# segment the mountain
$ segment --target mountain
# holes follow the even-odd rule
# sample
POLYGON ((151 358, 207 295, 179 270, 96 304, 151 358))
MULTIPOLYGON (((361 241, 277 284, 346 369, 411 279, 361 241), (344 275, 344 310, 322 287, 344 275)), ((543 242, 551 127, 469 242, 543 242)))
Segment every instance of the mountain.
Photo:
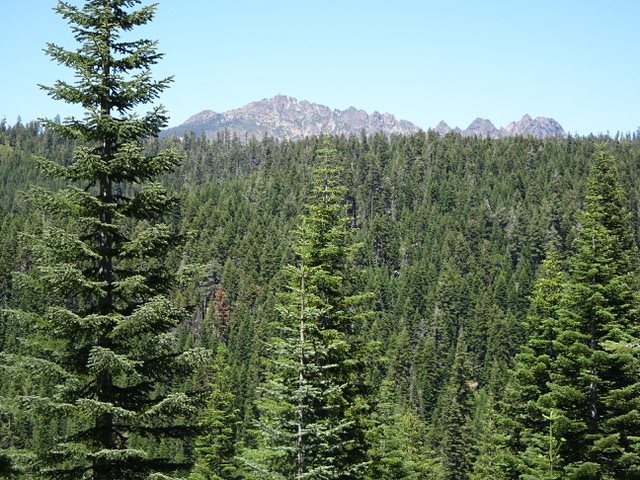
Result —
POLYGON ((207 137, 213 137, 217 132, 227 130, 242 137, 246 135, 260 137, 266 134, 276 137, 294 140, 322 134, 340 135, 357 134, 363 130, 368 133, 382 132, 388 135, 413 133, 419 130, 417 126, 405 120, 397 120, 392 114, 375 112, 371 114, 353 107, 343 110, 333 110, 326 106, 296 99, 288 96, 279 95, 274 97, 257 101, 236 109, 221 113, 206 110, 190 117, 181 125, 164 131, 163 135, 181 135, 192 130, 197 134, 204 132, 207 137))
POLYGON ((533 118, 526 113, 520 120, 509 123, 506 127, 498 129, 491 121, 481 118, 476 118, 466 129, 462 130, 458 128, 452 129, 446 122, 441 121, 433 130, 441 135, 444 135, 452 131, 467 137, 475 136, 485 138, 500 138, 512 136, 531 136, 539 138, 552 137, 564 137, 566 134, 563 128, 554 118, 540 117, 533 118))
MULTIPOLYGON (((341 135, 358 134, 363 130, 368 134, 380 132, 388 135, 413 133, 421 129, 407 120, 397 120, 392 114, 375 112, 370 114, 363 110, 350 107, 345 110, 332 109, 326 106, 282 95, 250 103, 239 108, 220 113, 208 109, 188 118, 183 124, 163 131, 162 136, 181 136, 188 132, 192 131, 199 135, 203 133, 209 138, 215 137, 216 133, 226 130, 243 138, 247 136, 261 137, 265 135, 293 140, 322 134, 341 135)), ((433 130, 441 135, 453 132, 466 136, 474 136, 486 138, 499 138, 518 135, 542 138, 552 136, 566 136, 562 126, 552 118, 540 117, 533 119, 527 114, 520 120, 509 124, 503 128, 496 128, 489 119, 477 118, 465 129, 451 128, 442 120, 433 130)))
POLYGON ((441 135, 445 135, 450 132, 453 131, 447 123, 442 120, 438 124, 433 130, 437 133, 441 135))
POLYGON ((526 113, 519 122, 512 122, 503 129, 505 135, 511 136, 513 135, 532 136, 540 138, 551 136, 565 136, 566 134, 561 125, 555 120, 551 118, 541 117, 537 117, 533 119, 526 113))
POLYGON ((480 137, 499 138, 502 136, 501 131, 496 128, 489 119, 477 118, 465 129, 461 132, 463 136, 475 136, 480 137))

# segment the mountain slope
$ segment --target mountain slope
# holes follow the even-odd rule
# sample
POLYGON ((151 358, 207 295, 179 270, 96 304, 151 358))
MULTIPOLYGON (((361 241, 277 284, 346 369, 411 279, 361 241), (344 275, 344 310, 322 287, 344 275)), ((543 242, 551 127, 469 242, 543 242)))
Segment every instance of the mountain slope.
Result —
POLYGON ((515 135, 530 136, 541 138, 551 136, 565 136, 566 134, 561 125, 555 120, 551 118, 541 117, 537 117, 533 119, 526 113, 519 122, 512 122, 503 129, 503 136, 511 136, 515 135))
MULTIPOLYGON (((198 135, 204 134, 208 139, 225 130, 242 138, 254 136, 259 138, 265 135, 292 140, 324 134, 337 135, 360 134, 363 130, 368 134, 381 132, 387 135, 415 133, 421 128, 407 120, 397 120, 392 114, 375 112, 370 114, 363 110, 350 107, 345 110, 332 109, 326 106, 282 95, 250 103, 242 107, 220 113, 208 109, 192 116, 181 125, 163 131, 162 136, 181 136, 191 131, 198 135)), ((512 122, 503 128, 496 128, 489 119, 477 118, 465 129, 451 128, 443 120, 433 129, 442 136, 452 131, 468 137, 499 138, 518 135, 542 138, 549 137, 565 136, 565 132, 561 125, 552 118, 540 117, 533 119, 527 114, 518 121, 512 122)))
POLYGON ((345 110, 333 110, 326 106, 281 95, 253 102, 240 108, 221 113, 206 110, 191 117, 181 125, 164 131, 164 135, 181 135, 192 130, 197 134, 204 132, 207 137, 213 137, 217 132, 227 130, 242 137, 246 135, 260 137, 266 134, 276 137, 294 140, 322 134, 342 135, 357 134, 363 130, 368 133, 382 132, 389 135, 413 133, 419 130, 417 126, 405 120, 398 120, 391 114, 374 112, 370 114, 362 110, 351 107, 345 110))
POLYGON ((565 137, 566 133, 563 128, 554 118, 540 117, 533 118, 526 113, 519 121, 515 121, 510 123, 505 127, 499 129, 489 120, 481 118, 476 118, 466 129, 462 130, 458 128, 452 129, 445 121, 440 121, 434 130, 441 135, 445 135, 450 132, 458 133, 465 137, 500 138, 515 136, 529 136, 538 138, 553 137, 565 137))

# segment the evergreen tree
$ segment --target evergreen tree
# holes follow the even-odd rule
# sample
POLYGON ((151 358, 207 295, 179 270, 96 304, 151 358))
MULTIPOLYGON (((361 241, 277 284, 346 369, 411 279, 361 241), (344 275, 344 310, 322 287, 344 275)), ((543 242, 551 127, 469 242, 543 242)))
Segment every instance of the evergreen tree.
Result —
POLYGON ((394 384, 390 380, 385 380, 381 387, 376 407, 372 416, 373 427, 368 431, 368 441, 371 446, 369 452, 371 460, 366 478, 373 480, 424 480, 437 478, 438 471, 435 452, 431 452, 426 442, 426 426, 411 407, 398 398, 394 384))
POLYGON ((496 408, 495 402, 487 392, 483 390, 478 397, 486 399, 485 404, 480 406, 482 416, 479 427, 475 433, 478 453, 474 463, 472 472, 469 480, 483 480, 487 479, 498 480, 508 480, 516 477, 512 475, 513 471, 513 456, 508 448, 509 437, 513 432, 506 433, 501 421, 502 419, 496 408))
POLYGON ((524 403, 523 459, 527 478, 640 478, 640 460, 638 448, 640 405, 637 394, 640 390, 638 354, 630 346, 638 344, 637 305, 637 250, 628 224, 629 216, 612 155, 602 147, 598 150, 587 185, 585 206, 574 243, 574 252, 568 260, 568 272, 563 282, 558 272, 538 288, 552 287, 545 297, 546 303, 538 302, 542 316, 538 328, 520 360, 521 371, 528 366, 529 372, 520 374, 524 403))
POLYGON ((190 480, 231 480, 238 478, 233 461, 236 449, 236 428, 238 424, 238 413, 233 406, 233 394, 231 389, 230 374, 226 350, 222 345, 217 351, 213 372, 213 378, 212 389, 208 403, 203 416, 202 423, 206 433, 198 438, 196 444, 196 452, 198 460, 190 480))
POLYGON ((508 443, 512 451, 527 451, 526 455, 521 456, 521 471, 537 471, 538 459, 546 456, 547 434, 547 416, 551 415, 551 401, 549 397, 549 384, 553 366, 557 360, 557 340, 559 316, 564 304, 564 290, 567 280, 555 247, 552 243, 547 249, 546 257, 541 266, 539 277, 535 282, 526 325, 528 340, 516 357, 516 363, 513 373, 513 381, 507 385, 507 392, 504 396, 504 402, 499 404, 501 425, 512 440, 508 443), (536 465, 528 466, 532 459, 536 465))
POLYGON ((637 343, 638 326, 635 320, 637 309, 635 296, 637 251, 628 224, 629 216, 612 155, 602 148, 598 152, 587 186, 585 208, 581 218, 581 227, 574 245, 574 253, 569 261, 569 281, 565 289, 567 307, 560 316, 558 338, 558 357, 551 376, 551 398, 558 415, 558 433, 567 440, 560 450, 567 475, 578 477, 638 478, 640 471, 637 440, 640 429, 635 419, 640 415, 638 368, 638 358, 614 345, 637 343))
POLYGON ((203 353, 195 350, 182 352, 177 348, 173 331, 186 315, 168 299, 174 285, 175 269, 167 263, 182 240, 166 221, 175 200, 155 178, 173 169, 181 160, 175 151, 145 154, 144 143, 168 123, 164 108, 158 107, 139 117, 134 109, 156 99, 172 79, 152 80, 149 68, 161 58, 154 41, 123 39, 129 31, 152 20, 156 5, 143 6, 133 11, 139 0, 87 0, 81 7, 60 1, 55 9, 69 24, 80 47, 72 51, 49 43, 47 54, 74 72, 76 83, 59 82, 44 88, 51 97, 84 107, 85 118, 43 122, 46 130, 80 143, 72 157, 59 162, 42 158, 37 161, 45 172, 68 185, 56 192, 36 188, 30 196, 35 204, 49 215, 40 234, 24 238, 29 248, 30 268, 26 274, 16 274, 15 283, 22 293, 34 292, 40 300, 27 308, 10 312, 15 321, 28 325, 31 335, 22 342, 22 356, 3 354, 4 367, 17 374, 37 375, 42 381, 38 388, 17 397, 17 404, 35 418, 34 432, 54 419, 60 423, 58 429, 49 429, 32 467, 41 478, 119 479, 166 478, 165 474, 185 469, 191 464, 183 448, 193 433, 196 398, 179 389, 178 381, 194 369, 203 353))
POLYGON ((289 279, 287 292, 283 293, 269 346, 266 380, 261 387, 261 396, 257 403, 258 419, 255 448, 247 449, 240 458, 246 478, 265 479, 360 479, 366 464, 363 418, 366 408, 358 368, 358 348, 353 336, 363 316, 358 307, 366 296, 352 292, 349 262, 354 247, 349 241, 343 188, 340 184, 334 149, 324 148, 317 152, 320 164, 315 170, 313 190, 294 245, 297 263, 286 267, 289 279))
POLYGON ((436 332, 426 332, 424 336, 419 340, 415 357, 416 381, 416 392, 418 411, 423 419, 427 420, 431 418, 432 414, 436 408, 438 395, 441 390, 441 386, 443 379, 443 355, 441 351, 442 347, 439 343, 439 339, 436 332))
POLYGON ((393 339, 389 354, 389 377, 393 378, 395 386, 396 394, 408 401, 411 397, 414 381, 414 374, 412 370, 413 358, 413 350, 407 329, 402 320, 397 327, 399 331, 397 335, 393 339))
POLYGON ((471 427, 472 405, 472 398, 473 392, 472 388, 469 361, 463 334, 459 333, 457 342, 454 362, 444 398, 444 407, 442 412, 441 427, 442 434, 441 447, 441 457, 443 468, 442 479, 447 480, 464 480, 469 478, 472 469, 474 452, 474 445, 471 427))
POLYGON ((562 478, 563 474, 559 467, 560 459, 559 453, 561 445, 564 439, 557 436, 556 428, 558 417, 554 410, 551 408, 549 415, 543 415, 544 420, 548 421, 548 428, 546 435, 540 434, 530 437, 530 443, 522 455, 527 467, 525 471, 528 472, 521 475, 522 480, 554 480, 562 478))

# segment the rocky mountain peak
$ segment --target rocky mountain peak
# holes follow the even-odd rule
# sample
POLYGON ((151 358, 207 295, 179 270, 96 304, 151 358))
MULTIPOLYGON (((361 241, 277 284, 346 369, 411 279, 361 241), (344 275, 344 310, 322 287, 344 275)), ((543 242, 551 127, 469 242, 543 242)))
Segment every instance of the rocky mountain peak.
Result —
POLYGON ((496 128, 490 120, 477 117, 463 132, 462 131, 463 136, 474 136, 492 138, 498 138, 501 136, 501 132, 496 128))
POLYGON ((397 120, 392 114, 375 112, 371 114, 353 107, 343 110, 333 110, 326 106, 296 99, 285 95, 278 95, 250 103, 242 107, 222 113, 217 113, 207 110, 191 117, 182 125, 165 131, 163 135, 181 135, 191 130, 198 134, 203 132, 210 138, 218 132, 226 130, 242 137, 254 135, 258 137, 265 135, 294 140, 322 134, 340 135, 358 134, 363 130, 370 134, 380 132, 388 135, 397 134, 407 134, 420 130, 417 126, 405 120, 397 120))
POLYGON ((184 122, 185 126, 187 124, 191 124, 200 122, 208 120, 208 119, 213 117, 217 114, 214 111, 210 110, 205 110, 201 112, 191 116, 184 122))
MULTIPOLYGON (((187 132, 192 131, 199 135, 203 133, 210 138, 215 136, 217 132, 227 131, 242 138, 253 136, 260 137, 266 134, 274 137, 295 140, 323 134, 338 135, 359 134, 363 131, 368 134, 381 132, 387 135, 414 133, 420 128, 407 120, 399 120, 391 114, 377 112, 369 113, 351 106, 344 110, 332 109, 326 106, 279 94, 275 96, 250 103, 239 108, 220 113, 210 110, 205 110, 188 118, 182 125, 164 131, 163 135, 183 135, 187 132)), ((532 118, 529 114, 524 114, 520 120, 509 123, 506 127, 498 129, 490 120, 483 118, 476 118, 466 129, 452 128, 444 121, 440 121, 433 130, 441 135, 453 132, 466 136, 476 136, 486 138, 499 138, 518 135, 539 137, 564 136, 565 132, 558 122, 551 118, 543 117, 532 118)))
POLYGON ((445 135, 451 131, 452 130, 448 124, 443 120, 442 120, 435 126, 434 131, 441 135, 445 135))
POLYGON ((464 136, 475 136, 485 138, 502 138, 512 136, 531 136, 540 138, 549 137, 566 136, 565 132, 561 125, 552 118, 542 117, 532 118, 529 114, 525 114, 519 121, 513 121, 503 128, 497 129, 489 119, 477 118, 465 129, 461 130, 457 128, 451 129, 445 122, 441 121, 433 130, 442 135, 452 131, 457 132, 464 136))
POLYGON ((532 136, 542 138, 552 136, 565 136, 566 134, 561 125, 555 120, 551 118, 541 117, 537 117, 534 119, 526 113, 518 122, 512 122, 503 129, 503 136, 510 136, 518 135, 525 136, 532 136))

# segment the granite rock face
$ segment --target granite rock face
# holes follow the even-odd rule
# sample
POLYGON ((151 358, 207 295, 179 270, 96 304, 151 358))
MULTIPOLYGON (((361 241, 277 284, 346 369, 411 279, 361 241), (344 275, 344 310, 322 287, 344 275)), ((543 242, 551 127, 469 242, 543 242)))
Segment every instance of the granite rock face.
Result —
POLYGON ((433 130, 441 135, 445 135, 450 132, 455 132, 468 137, 475 136, 483 138, 501 138, 515 136, 530 136, 539 138, 552 137, 561 137, 566 136, 566 133, 561 125, 554 118, 540 117, 533 118, 529 115, 525 114, 520 120, 509 123, 506 127, 498 129, 488 119, 476 118, 464 131, 457 128, 453 129, 442 120, 433 130))
POLYGON ((405 120, 397 120, 392 114, 375 112, 371 114, 353 107, 343 110, 333 110, 326 106, 296 99, 288 96, 279 95, 272 98, 261 100, 220 114, 207 109, 191 117, 181 125, 164 131, 164 135, 182 135, 187 132, 192 131, 199 135, 203 132, 209 139, 218 132, 226 130, 241 137, 252 136, 261 137, 266 134, 273 137, 294 140, 322 134, 339 135, 359 134, 363 130, 369 134, 381 132, 388 135, 413 133, 419 130, 417 126, 405 120))
POLYGON ((566 134, 563 128, 557 121, 552 118, 540 117, 533 119, 527 114, 525 114, 520 121, 512 122, 503 129, 505 136, 514 136, 514 135, 538 137, 539 138, 565 136, 566 134))
POLYGON ((488 138, 500 138, 502 135, 501 130, 499 130, 487 119, 480 118, 476 118, 466 129, 462 131, 462 136, 474 136, 488 138))
MULTIPOLYGON (((163 131, 162 136, 181 136, 192 131, 197 135, 203 134, 209 138, 213 138, 220 132, 227 132, 242 139, 267 135, 272 137, 293 140, 324 134, 343 135, 359 134, 363 131, 368 134, 381 132, 386 135, 400 135, 413 133, 421 130, 418 126, 406 120, 399 120, 391 114, 375 112, 371 113, 351 107, 345 110, 332 109, 326 106, 282 95, 250 103, 239 108, 220 113, 209 110, 205 110, 187 119, 183 124, 163 131)), ((452 128, 443 120, 432 130, 441 135, 445 135, 449 133, 486 138, 500 138, 512 136, 554 137, 566 135, 564 130, 558 122, 551 118, 542 117, 532 118, 527 114, 518 121, 511 122, 505 128, 497 128, 489 119, 477 118, 465 129, 452 128)))
POLYGON ((448 124, 442 120, 436 126, 433 130, 437 133, 441 135, 445 135, 450 132, 452 131, 452 130, 448 124))

